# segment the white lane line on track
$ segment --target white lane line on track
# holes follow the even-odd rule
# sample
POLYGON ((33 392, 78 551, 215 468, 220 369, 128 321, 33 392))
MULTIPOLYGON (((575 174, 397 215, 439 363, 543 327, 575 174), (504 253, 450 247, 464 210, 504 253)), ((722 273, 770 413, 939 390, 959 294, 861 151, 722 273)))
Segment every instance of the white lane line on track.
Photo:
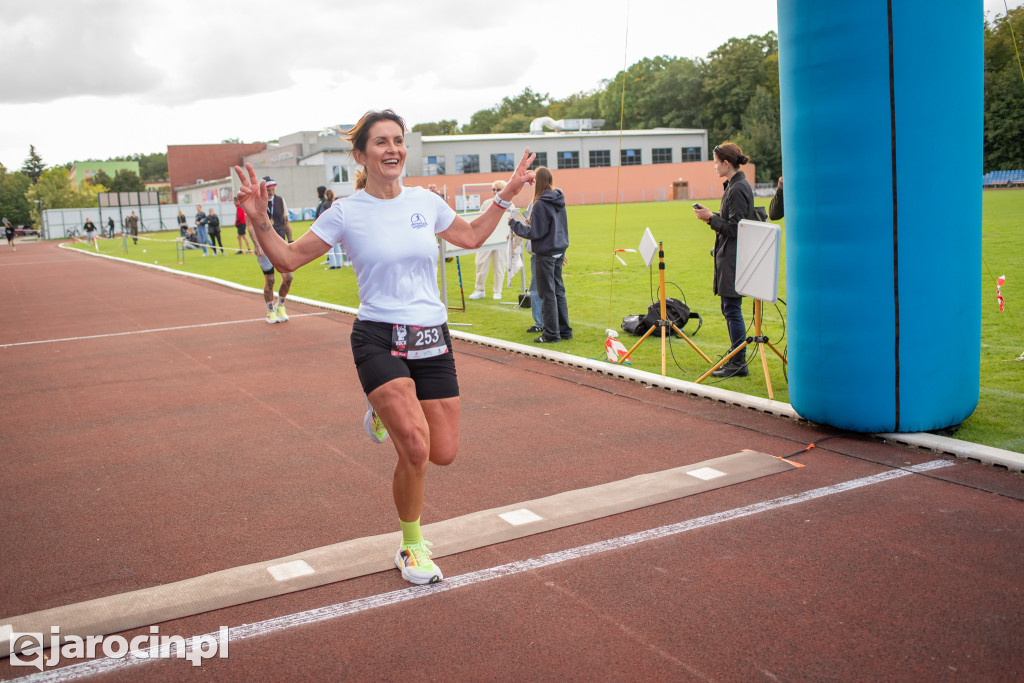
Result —
POLYGON ((36 265, 46 265, 68 263, 83 263, 71 258, 66 259, 57 259, 42 261, 28 261, 6 262, 0 263, 0 267, 2 267, 36 265))
MULTIPOLYGON (((229 627, 229 643, 266 635, 433 595, 586 557, 762 513, 910 475, 954 465, 952 461, 936 460, 910 467, 886 471, 878 474, 753 504, 743 507, 540 556, 446 578, 441 582, 424 586, 411 587, 245 625, 229 627)), ((93 660, 31 675, 18 679, 24 681, 71 681, 152 661, 146 649, 141 656, 130 653, 119 659, 106 658, 93 660)), ((202 636, 185 639, 188 643, 199 642, 202 636)), ((213 632, 207 635, 216 640, 220 632, 213 632)))
MULTIPOLYGON (((33 341, 4 344, 0 344, 0 348, 53 343, 85 340, 121 336, 180 330, 256 322, 265 322, 265 318, 261 318, 238 320, 162 328, 160 328, 94 335, 75 337, 33 341)), ((312 316, 319 316, 328 315, 327 311, 303 314, 290 314, 288 319, 312 316)))

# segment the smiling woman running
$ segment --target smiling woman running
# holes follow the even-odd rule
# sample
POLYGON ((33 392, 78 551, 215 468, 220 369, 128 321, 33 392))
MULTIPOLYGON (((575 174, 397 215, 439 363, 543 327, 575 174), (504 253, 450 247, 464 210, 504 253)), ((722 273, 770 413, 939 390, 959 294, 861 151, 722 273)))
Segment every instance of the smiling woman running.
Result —
POLYGON ((360 307, 350 336, 354 362, 369 407, 364 424, 371 439, 381 444, 390 435, 398 456, 392 488, 404 539, 394 559, 404 578, 415 584, 433 583, 443 578, 420 532, 420 517, 424 501, 424 480, 428 463, 447 466, 455 459, 459 445, 460 398, 446 310, 437 286, 437 236, 460 248, 477 248, 483 244, 523 186, 534 182, 534 173, 528 169, 535 157, 527 149, 514 173, 491 207, 470 223, 455 214, 443 199, 423 188, 403 186, 401 178, 406 157, 404 120, 391 110, 367 112, 347 134, 356 162, 365 168, 366 188, 334 202, 302 237, 289 245, 274 232, 266 215, 267 191, 250 164, 235 169, 242 183, 238 196, 262 249, 279 270, 291 272, 323 255, 339 242, 350 257, 357 279, 360 307))

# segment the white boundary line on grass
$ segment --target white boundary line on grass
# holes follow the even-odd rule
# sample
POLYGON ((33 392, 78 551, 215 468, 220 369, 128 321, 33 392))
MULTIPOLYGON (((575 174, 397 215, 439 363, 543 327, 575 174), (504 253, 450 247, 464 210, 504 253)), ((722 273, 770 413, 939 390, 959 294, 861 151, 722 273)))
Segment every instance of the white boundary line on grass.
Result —
MULTIPOLYGON (((642 384, 796 420, 804 420, 789 404, 646 372, 601 361, 597 361, 559 352, 482 336, 452 329, 451 337, 491 347, 531 356, 638 382, 642 384)), ((927 433, 882 433, 875 436, 894 442, 1006 468, 1011 471, 1024 472, 1024 454, 927 433)), ((196 278, 241 291, 262 294, 263 290, 249 287, 207 276, 180 271, 160 266, 77 249, 72 251, 161 270, 173 274, 196 278)), ((357 309, 289 295, 289 300, 321 308, 356 315, 357 309)))
MULTIPOLYGON (((265 636, 295 628, 422 598, 599 554, 755 515, 907 476, 953 465, 950 461, 936 460, 905 468, 889 470, 873 475, 749 505, 742 507, 610 539, 450 577, 438 583, 402 589, 266 620, 229 628, 229 643, 265 636)), ((69 681, 123 669, 152 661, 149 650, 142 650, 140 654, 128 654, 120 659, 106 658, 92 660, 19 678, 24 681, 69 681)), ((205 641, 205 635, 185 639, 188 644, 205 641)), ((220 631, 208 634, 216 641, 220 631)))

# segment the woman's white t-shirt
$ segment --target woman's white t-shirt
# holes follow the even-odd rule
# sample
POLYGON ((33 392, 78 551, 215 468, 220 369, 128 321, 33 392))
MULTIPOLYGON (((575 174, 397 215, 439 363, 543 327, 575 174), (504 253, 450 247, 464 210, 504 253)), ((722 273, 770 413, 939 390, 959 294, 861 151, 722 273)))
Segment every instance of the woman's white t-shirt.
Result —
POLYGON ((311 229, 319 238, 332 245, 340 243, 351 261, 357 278, 360 300, 358 315, 359 320, 422 326, 438 325, 447 321, 447 307, 440 297, 437 281, 438 248, 436 235, 450 227, 457 214, 435 193, 419 187, 404 187, 400 195, 391 199, 378 199, 361 190, 337 201, 315 221, 311 229))

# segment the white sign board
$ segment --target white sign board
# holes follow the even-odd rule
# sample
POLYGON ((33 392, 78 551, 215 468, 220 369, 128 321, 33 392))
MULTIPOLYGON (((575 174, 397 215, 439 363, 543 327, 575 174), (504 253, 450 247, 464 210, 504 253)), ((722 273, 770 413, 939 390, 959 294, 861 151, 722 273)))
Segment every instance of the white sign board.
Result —
POLYGON ((772 303, 777 302, 781 246, 781 229, 778 225, 748 220, 741 220, 738 225, 735 290, 741 295, 772 303))
POLYGON ((645 230, 641 241, 639 245, 639 251, 646 265, 650 267, 658 250, 658 244, 648 226, 645 230))

